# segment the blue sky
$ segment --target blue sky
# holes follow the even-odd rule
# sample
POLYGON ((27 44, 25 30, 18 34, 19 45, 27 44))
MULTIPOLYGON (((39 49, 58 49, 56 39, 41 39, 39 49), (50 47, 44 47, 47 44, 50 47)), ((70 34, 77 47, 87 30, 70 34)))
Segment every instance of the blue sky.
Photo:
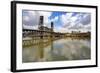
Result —
POLYGON ((56 17, 56 16, 60 16, 66 14, 66 12, 60 12, 54 11, 56 12, 52 12, 51 17, 50 15, 49 19, 52 19, 56 17))
POLYGON ((59 18, 55 21, 54 20, 55 26, 55 27, 59 27, 62 26, 61 16, 66 14, 66 12, 52 12, 51 16, 47 18, 50 20, 52 20, 57 17, 59 18))
POLYGON ((53 22, 54 22, 54 31, 57 32, 65 32, 63 33, 74 31, 79 31, 86 32, 91 30, 91 14, 89 13, 75 12, 56 12, 58 11, 53 12, 39 11, 32 11, 26 10, 28 11, 24 10, 23 11, 23 28, 30 29, 38 29, 39 17, 39 16, 43 15, 41 16, 44 16, 44 26, 51 28, 50 27, 50 23, 53 22))

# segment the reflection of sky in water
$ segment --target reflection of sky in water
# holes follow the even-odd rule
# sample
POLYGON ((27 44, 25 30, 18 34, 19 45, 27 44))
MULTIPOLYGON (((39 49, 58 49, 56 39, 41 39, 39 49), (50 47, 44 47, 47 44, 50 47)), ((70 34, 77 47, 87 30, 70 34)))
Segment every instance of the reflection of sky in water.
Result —
POLYGON ((90 46, 90 41, 88 40, 83 40, 73 39, 75 40, 69 39, 59 39, 61 40, 57 40, 53 42, 44 48, 43 46, 44 44, 42 43, 36 46, 31 46, 27 48, 23 48, 23 62, 32 62, 47 61, 56 61, 71 60, 81 60, 90 59, 90 54, 91 56, 90 50, 91 52, 90 48, 91 44, 90 46))

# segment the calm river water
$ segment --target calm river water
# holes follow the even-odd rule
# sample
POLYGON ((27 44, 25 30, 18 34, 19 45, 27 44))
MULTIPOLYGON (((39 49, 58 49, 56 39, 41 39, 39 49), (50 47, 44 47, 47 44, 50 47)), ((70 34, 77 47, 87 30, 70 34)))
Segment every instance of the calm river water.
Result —
POLYGON ((23 63, 34 62, 38 62, 53 61, 63 61, 67 60, 65 61, 70 60, 81 60, 90 59, 91 57, 91 44, 89 39, 75 39, 67 38, 65 39, 61 39, 53 41, 49 42, 51 41, 45 43, 41 42, 41 44, 39 44, 32 46, 24 47, 22 51, 22 59, 23 63))

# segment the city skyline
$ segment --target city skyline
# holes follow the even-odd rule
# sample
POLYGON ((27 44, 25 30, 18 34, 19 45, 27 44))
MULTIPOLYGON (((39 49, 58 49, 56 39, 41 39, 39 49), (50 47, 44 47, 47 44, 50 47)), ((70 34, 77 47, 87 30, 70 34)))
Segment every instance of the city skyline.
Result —
POLYGON ((56 32, 60 32, 64 33, 68 32, 77 31, 86 32, 91 31, 91 14, 89 13, 73 12, 64 12, 50 11, 51 12, 43 11, 37 11, 27 10, 23 10, 22 14, 23 20, 22 19, 23 24, 23 28, 26 29, 38 29, 39 19, 40 16, 44 16, 44 26, 49 27, 50 29, 51 23, 52 22, 54 22, 54 31, 56 32))

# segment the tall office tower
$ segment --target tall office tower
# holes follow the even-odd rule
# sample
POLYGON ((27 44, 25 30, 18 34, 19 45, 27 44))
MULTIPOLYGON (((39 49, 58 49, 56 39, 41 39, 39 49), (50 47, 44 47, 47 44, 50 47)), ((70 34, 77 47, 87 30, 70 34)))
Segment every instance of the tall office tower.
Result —
POLYGON ((44 21, 44 17, 42 16, 40 16, 39 22, 38 29, 42 30, 42 27, 44 22, 42 21, 44 21))

